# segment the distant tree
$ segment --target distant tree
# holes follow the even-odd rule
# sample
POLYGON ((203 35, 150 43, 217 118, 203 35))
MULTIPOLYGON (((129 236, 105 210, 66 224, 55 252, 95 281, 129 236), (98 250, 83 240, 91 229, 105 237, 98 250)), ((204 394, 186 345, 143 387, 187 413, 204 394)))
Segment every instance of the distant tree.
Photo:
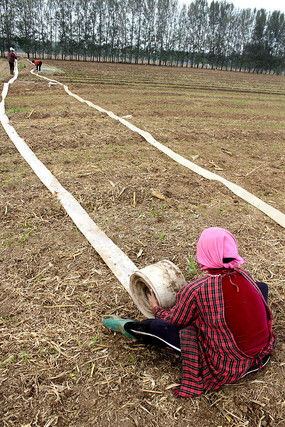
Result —
POLYGON ((220 26, 220 30, 223 34, 221 41, 222 48, 220 50, 220 58, 218 59, 218 63, 221 68, 226 67, 226 70, 231 65, 230 60, 231 55, 233 51, 234 41, 234 33, 236 29, 237 23, 237 15, 233 4, 224 2, 223 1, 220 13, 221 13, 220 17, 221 21, 220 26))
POLYGON ((265 31, 265 38, 269 51, 269 56, 268 61, 269 71, 275 70, 279 73, 284 66, 285 60, 285 23, 284 14, 278 11, 273 11, 268 17, 266 30, 265 31))
POLYGON ((191 66, 197 65, 195 67, 204 66, 206 58, 207 43, 208 21, 208 4, 206 0, 195 0, 191 2, 188 8, 188 21, 189 19, 188 27, 191 33, 189 40, 190 41, 191 57, 191 66))
POLYGON ((252 41, 245 46, 246 57, 248 65, 248 69, 253 71, 260 72, 266 69, 269 50, 268 44, 267 44, 265 39, 265 35, 267 16, 265 9, 261 9, 257 11, 255 18, 255 22, 252 35, 252 41))
POLYGON ((229 70, 237 69, 239 63, 239 59, 241 54, 241 50, 242 42, 240 36, 240 11, 234 8, 232 4, 230 4, 231 7, 229 11, 229 20, 227 28, 227 31, 225 35, 225 53, 224 51, 226 62, 226 69, 231 69, 229 70))
POLYGON ((155 50, 157 51, 158 61, 158 65, 167 64, 171 57, 169 52, 175 49, 175 41, 174 37, 175 31, 175 27, 177 19, 177 0, 157 0, 157 14, 156 29, 155 33, 156 37, 155 44, 155 50))
POLYGON ((141 33, 142 37, 141 36, 142 47, 144 52, 143 57, 145 56, 148 64, 150 64, 154 59, 156 47, 156 35, 157 27, 156 29, 157 9, 157 0, 144 0, 143 5, 143 17, 141 33))
POLYGON ((210 3, 209 10, 209 20, 207 38, 208 56, 207 54, 209 65, 210 63, 212 70, 217 62, 218 56, 221 49, 221 34, 219 30, 220 24, 220 3, 214 0, 210 3))
POLYGON ((15 23, 17 27, 17 37, 18 41, 22 48, 27 54, 29 59, 31 53, 35 55, 37 50, 38 30, 38 19, 37 15, 38 7, 38 0, 28 0, 24 1, 20 0, 15 0, 14 5, 16 15, 15 18, 15 23))
POLYGON ((240 71, 246 67, 246 53, 245 48, 251 37, 253 29, 255 14, 251 9, 240 9, 237 14, 237 26, 233 34, 233 42, 234 40, 232 57, 234 61, 236 68, 240 71))
POLYGON ((185 6, 184 4, 176 18, 176 24, 174 30, 173 38, 174 44, 172 52, 172 59, 175 59, 176 66, 180 65, 184 65, 188 66, 189 60, 189 52, 191 43, 190 40, 190 31, 188 27, 188 20, 186 4, 185 6))
POLYGON ((16 39, 15 36, 15 13, 14 2, 11 0, 1 0, 0 5, 0 47, 1 55, 2 57, 10 47, 14 45, 16 39))
POLYGON ((135 35, 136 39, 135 48, 135 62, 137 65, 139 60, 142 44, 142 36, 143 16, 143 5, 141 1, 139 0, 135 0, 136 2, 136 10, 137 14, 135 35))
POLYGON ((226 0, 211 0, 209 4, 207 0, 193 0, 188 6, 178 4, 178 0, 12 0, 0 0, 0 46, 1 56, 14 42, 29 55, 38 55, 65 59, 117 61, 165 65, 190 66, 203 67, 209 64, 213 68, 247 70, 251 72, 283 72, 285 67, 285 29, 284 14, 278 11, 269 13, 264 9, 238 9, 226 0))

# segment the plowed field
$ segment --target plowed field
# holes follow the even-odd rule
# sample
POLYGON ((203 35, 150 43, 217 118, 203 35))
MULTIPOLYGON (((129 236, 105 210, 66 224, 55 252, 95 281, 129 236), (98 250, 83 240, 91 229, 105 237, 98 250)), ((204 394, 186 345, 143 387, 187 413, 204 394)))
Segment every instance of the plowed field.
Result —
MULTIPOLYGON (((3 426, 137 426, 256 427, 285 425, 285 354, 284 275, 285 244, 284 229, 258 210, 233 194, 221 184, 207 180, 179 165, 148 144, 143 138, 109 117, 68 96, 61 86, 51 86, 29 73, 30 64, 21 58, 19 79, 10 87, 5 109, 11 123, 39 158, 82 205, 100 228, 141 268, 165 258, 177 264, 189 281, 202 273, 193 264, 197 239, 205 227, 218 226, 228 229, 237 236, 241 254, 247 261, 245 268, 258 280, 268 282, 270 289, 269 299, 275 320, 275 331, 278 338, 276 350, 267 368, 234 384, 195 399, 174 399, 168 386, 180 381, 180 358, 168 350, 147 348, 103 328, 101 322, 104 314, 143 319, 124 289, 67 215, 56 198, 46 189, 20 155, 1 127, 0 132, 0 213, 1 217, 0 246, 1 291, 0 296, 0 401, 0 413, 3 426), (154 198, 153 191, 161 193, 165 199, 154 198)), ((130 121, 179 154, 243 187, 274 207, 285 213, 284 183, 285 179, 285 76, 255 75, 242 73, 132 65, 52 61, 45 61, 42 74, 63 82, 76 94, 130 121)), ((3 59, 0 63, 0 82, 9 81, 8 64, 3 59)))

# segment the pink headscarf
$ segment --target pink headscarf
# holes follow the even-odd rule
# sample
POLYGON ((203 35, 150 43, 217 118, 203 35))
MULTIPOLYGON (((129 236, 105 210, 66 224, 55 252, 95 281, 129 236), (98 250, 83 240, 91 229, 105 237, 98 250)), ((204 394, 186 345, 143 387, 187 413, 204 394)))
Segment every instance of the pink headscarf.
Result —
POLYGON ((212 227, 204 230, 201 234, 197 244, 197 252, 196 254, 197 260, 201 266, 201 270, 220 268, 235 268, 238 264, 242 264, 246 261, 238 255, 238 246, 235 237, 227 230, 217 227, 212 227), (223 258, 234 258, 234 260, 227 263, 223 263, 223 258))

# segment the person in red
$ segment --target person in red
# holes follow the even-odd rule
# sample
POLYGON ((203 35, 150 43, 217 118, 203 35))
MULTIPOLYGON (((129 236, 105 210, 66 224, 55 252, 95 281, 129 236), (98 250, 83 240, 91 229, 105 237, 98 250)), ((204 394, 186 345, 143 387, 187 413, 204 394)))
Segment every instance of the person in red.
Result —
POLYGON ((267 303, 268 288, 265 283, 254 281, 249 274, 238 266, 246 261, 239 256, 237 242, 234 236, 227 230, 214 226, 203 231, 198 241, 196 256, 202 271, 208 272, 205 276, 184 286, 177 295, 175 305, 170 308, 160 307, 153 293, 148 297, 155 318, 137 322, 130 319, 110 318, 103 319, 103 325, 114 331, 119 331, 131 338, 137 338, 147 344, 168 346, 181 353, 182 367, 182 376, 180 385, 172 391, 176 397, 195 397, 206 391, 216 390, 225 384, 233 383, 249 373, 258 371, 267 363, 274 348, 275 337, 272 328, 272 315, 267 303))
POLYGON ((41 71, 42 61, 37 59, 33 60, 32 63, 34 63, 35 67, 36 67, 36 71, 41 71))
POLYGON ((17 60, 17 56, 15 54, 15 50, 11 47, 10 46, 10 51, 8 53, 8 59, 10 70, 10 74, 14 74, 15 61, 17 60))

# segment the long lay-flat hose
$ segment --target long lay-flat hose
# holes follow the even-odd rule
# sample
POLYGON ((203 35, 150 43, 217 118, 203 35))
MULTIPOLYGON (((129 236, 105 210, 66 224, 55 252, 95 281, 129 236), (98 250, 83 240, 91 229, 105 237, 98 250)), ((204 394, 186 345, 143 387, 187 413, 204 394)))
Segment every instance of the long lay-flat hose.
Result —
POLYGON ((14 77, 4 84, 2 92, 2 100, 0 104, 0 121, 7 134, 19 152, 42 182, 58 199, 75 224, 97 252, 130 295, 140 311, 148 317, 153 317, 147 298, 147 291, 153 290, 161 306, 170 306, 174 304, 175 298, 175 293, 185 282, 182 274, 178 268, 169 261, 163 261, 159 264, 146 267, 140 271, 136 266, 120 248, 116 246, 112 240, 97 226, 80 204, 60 183, 54 176, 38 158, 10 124, 9 119, 5 112, 5 99, 8 93, 9 85, 15 82, 18 76, 18 68, 16 62, 15 73, 14 77), (130 276, 134 284, 130 288, 130 276), (140 282, 136 281, 135 277, 140 277, 140 282))
MULTIPOLYGON (((140 270, 134 264, 95 223, 76 200, 59 182, 35 155, 25 142, 17 133, 15 129, 9 124, 9 120, 5 113, 5 99, 8 93, 9 86, 18 78, 18 70, 16 62, 15 76, 3 85, 2 100, 0 104, 0 120, 6 132, 20 153, 43 183, 58 199, 70 217, 121 283, 130 295, 140 311, 147 317, 152 317, 147 297, 150 291, 154 292, 160 305, 168 307, 174 304, 176 292, 185 284, 185 280, 180 270, 168 260, 164 260, 146 267, 140 270)), ((40 75, 36 75, 52 83, 61 85, 69 95, 97 110, 107 114, 112 118, 119 121, 133 131, 139 133, 145 140, 176 161, 207 179, 216 180, 224 184, 237 195, 262 211, 280 225, 285 228, 285 215, 242 188, 213 173, 206 170, 189 161, 158 142, 147 132, 143 131, 124 119, 72 93, 67 86, 55 80, 49 79, 40 75)))
MULTIPOLYGON (((182 165, 194 172, 207 179, 217 181, 223 184, 232 192, 236 195, 261 211, 276 222, 276 223, 285 228, 285 214, 265 202, 240 186, 206 169, 199 166, 175 152, 159 142, 148 132, 144 131, 123 118, 116 115, 112 112, 104 109, 100 106, 96 105, 89 101, 84 99, 70 91, 68 87, 62 83, 56 80, 50 79, 41 75, 35 74, 40 78, 45 79, 51 82, 61 85, 68 94, 76 99, 81 103, 85 103, 89 106, 99 111, 120 122, 134 132, 140 135, 150 144, 181 165, 182 165)), ((34 70, 30 71, 35 75, 34 70)))

